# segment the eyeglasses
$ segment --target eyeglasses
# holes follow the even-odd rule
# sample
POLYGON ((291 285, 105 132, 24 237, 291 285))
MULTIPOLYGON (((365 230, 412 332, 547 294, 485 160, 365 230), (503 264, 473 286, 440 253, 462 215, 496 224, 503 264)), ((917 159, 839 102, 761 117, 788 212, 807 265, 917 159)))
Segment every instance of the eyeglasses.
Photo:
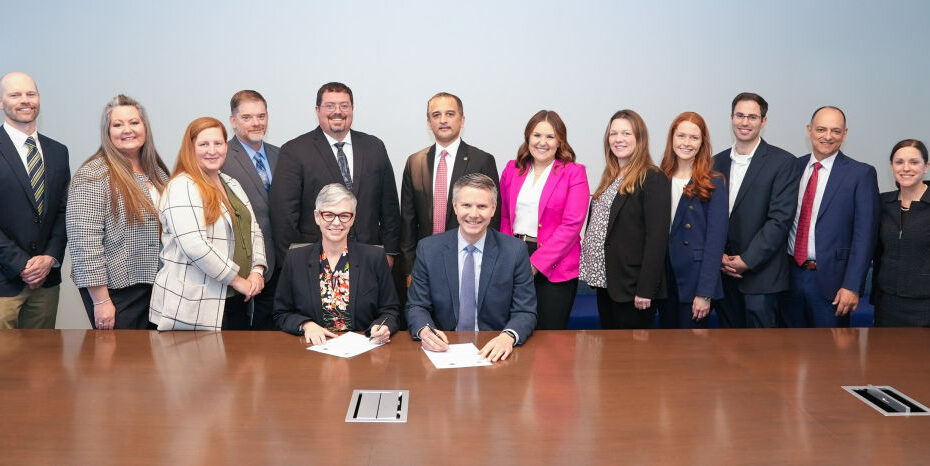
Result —
POLYGON ((320 211, 319 213, 323 220, 327 222, 331 222, 338 217, 341 223, 346 223, 352 220, 354 214, 350 212, 345 212, 337 213, 329 211, 320 211))
POLYGON ((347 102, 343 102, 338 105, 332 102, 320 105, 320 107, 328 112, 333 112, 337 107, 340 111, 344 112, 352 108, 352 104, 347 102))
POLYGON ((761 119, 761 115, 752 114, 734 113, 732 117, 734 121, 741 121, 744 119, 748 119, 752 123, 756 123, 761 119))

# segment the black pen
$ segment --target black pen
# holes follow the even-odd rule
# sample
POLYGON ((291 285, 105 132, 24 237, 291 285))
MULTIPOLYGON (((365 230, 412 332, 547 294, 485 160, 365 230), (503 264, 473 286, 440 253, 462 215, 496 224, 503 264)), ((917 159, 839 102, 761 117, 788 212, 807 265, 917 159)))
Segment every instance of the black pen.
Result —
MULTIPOLYGON (((387 317, 385 317, 380 324, 377 325, 377 327, 383 326, 385 324, 387 317)), ((372 337, 369 337, 369 342, 371 342, 372 337)), ((374 329, 374 327, 371 328, 374 329)))

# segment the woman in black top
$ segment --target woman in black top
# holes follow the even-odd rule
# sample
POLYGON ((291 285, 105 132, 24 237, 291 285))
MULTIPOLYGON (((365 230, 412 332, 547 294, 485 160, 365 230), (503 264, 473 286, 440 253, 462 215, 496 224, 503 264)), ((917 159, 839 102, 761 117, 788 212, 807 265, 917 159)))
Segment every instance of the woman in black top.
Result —
POLYGON ((927 259, 930 254, 930 193, 923 179, 928 170, 928 151, 923 142, 913 139, 907 139, 895 144, 890 157, 892 171, 899 189, 881 194, 881 214, 879 238, 874 260, 872 302, 875 306, 875 325, 887 327, 926 327, 930 326, 930 263, 927 259))

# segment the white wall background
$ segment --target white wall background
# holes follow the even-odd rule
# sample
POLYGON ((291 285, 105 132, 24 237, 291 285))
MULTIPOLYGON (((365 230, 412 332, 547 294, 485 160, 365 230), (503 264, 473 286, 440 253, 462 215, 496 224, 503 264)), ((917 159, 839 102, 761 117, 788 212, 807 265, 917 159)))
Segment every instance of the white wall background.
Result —
MULTIPOLYGON (((133 96, 148 108, 157 146, 169 167, 174 165, 182 131, 193 118, 208 115, 227 121, 229 97, 240 88, 258 89, 269 101, 270 127, 267 140, 278 145, 317 126, 313 108, 316 89, 326 81, 343 81, 353 89, 356 103, 354 128, 383 138, 399 178, 406 156, 433 142, 425 120, 426 100, 441 89, 459 95, 465 103, 465 140, 496 155, 499 168, 515 155, 527 119, 540 108, 558 110, 569 128, 569 139, 594 186, 603 167, 602 138, 610 114, 623 107, 637 110, 650 128, 653 158, 661 157, 669 122, 682 110, 698 111, 708 120, 715 151, 730 146, 729 105, 734 94, 746 90, 761 93, 771 104, 764 138, 800 156, 810 151, 804 129, 815 107, 834 104, 847 112, 849 132, 844 152, 877 167, 882 191, 894 185, 886 159, 894 142, 909 137, 930 141, 930 64, 928 60, 930 3, 917 0, 879 2, 824 0, 784 0, 779 2, 695 1, 567 1, 501 2, 365 1, 343 2, 166 1, 143 3, 110 1, 68 2, 59 0, 22 3, 16 8, 5 6, 0 74, 18 69, 34 76, 42 96, 39 130, 69 146, 72 171, 99 147, 99 116, 105 102, 119 92, 133 96)), ((73 285, 65 278, 58 327, 85 328, 89 326, 73 285)))

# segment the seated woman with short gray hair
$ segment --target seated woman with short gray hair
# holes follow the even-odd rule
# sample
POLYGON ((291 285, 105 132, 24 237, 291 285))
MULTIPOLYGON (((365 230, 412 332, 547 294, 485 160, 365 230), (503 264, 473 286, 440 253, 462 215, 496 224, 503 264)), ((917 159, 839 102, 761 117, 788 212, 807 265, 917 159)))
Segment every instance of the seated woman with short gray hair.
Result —
POLYGON ((383 248, 347 240, 354 221, 357 201, 353 193, 340 184, 334 183, 323 187, 317 196, 313 218, 321 231, 321 242, 291 249, 287 253, 276 295, 273 316, 276 325, 287 333, 304 336, 305 343, 316 345, 324 343, 327 337, 338 336, 333 332, 364 331, 375 342, 388 342, 391 334, 398 330, 399 302, 383 248))

